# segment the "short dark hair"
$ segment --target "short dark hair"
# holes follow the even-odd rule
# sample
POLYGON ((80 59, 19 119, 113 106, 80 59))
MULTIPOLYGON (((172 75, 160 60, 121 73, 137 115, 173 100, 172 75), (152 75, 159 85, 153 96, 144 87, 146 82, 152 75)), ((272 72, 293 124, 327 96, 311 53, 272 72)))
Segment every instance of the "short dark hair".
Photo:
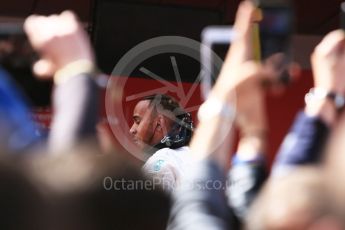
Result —
POLYGON ((154 94, 142 98, 140 101, 142 101, 146 100, 150 101, 150 105, 152 105, 156 107, 160 106, 165 110, 173 113, 176 119, 177 118, 181 115, 187 114, 186 113, 186 112, 180 105, 177 101, 176 99, 169 95, 163 94, 154 94))
POLYGON ((167 146, 170 148, 178 148, 183 146, 188 145, 192 137, 194 127, 193 126, 193 121, 191 115, 183 109, 175 99, 171 96, 164 94, 156 94, 144 97, 140 101, 146 100, 150 101, 150 106, 154 106, 155 110, 160 113, 162 113, 174 121, 174 125, 173 125, 171 130, 165 139, 165 142, 162 142, 162 147, 167 146), (172 114, 167 114, 163 112, 171 113, 172 114))

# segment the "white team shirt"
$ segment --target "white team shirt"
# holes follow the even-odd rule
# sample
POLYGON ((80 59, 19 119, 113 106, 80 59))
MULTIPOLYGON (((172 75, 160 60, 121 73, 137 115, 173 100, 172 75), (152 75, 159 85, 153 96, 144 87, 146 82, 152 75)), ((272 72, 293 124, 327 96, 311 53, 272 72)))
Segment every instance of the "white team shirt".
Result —
POLYGON ((150 157, 144 165, 143 168, 144 172, 149 176, 153 178, 154 184, 158 184, 166 191, 173 191, 180 183, 182 178, 186 173, 192 161, 189 147, 185 146, 177 149, 164 148, 159 150, 150 157))

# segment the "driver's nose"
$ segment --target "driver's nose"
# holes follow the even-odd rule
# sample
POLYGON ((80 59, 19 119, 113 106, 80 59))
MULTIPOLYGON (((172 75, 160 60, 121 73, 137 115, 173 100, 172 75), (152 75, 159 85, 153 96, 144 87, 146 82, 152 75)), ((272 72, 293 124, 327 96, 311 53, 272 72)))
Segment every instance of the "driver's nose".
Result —
POLYGON ((136 126, 137 126, 134 122, 131 128, 130 127, 130 132, 132 135, 136 134, 137 131, 136 126))

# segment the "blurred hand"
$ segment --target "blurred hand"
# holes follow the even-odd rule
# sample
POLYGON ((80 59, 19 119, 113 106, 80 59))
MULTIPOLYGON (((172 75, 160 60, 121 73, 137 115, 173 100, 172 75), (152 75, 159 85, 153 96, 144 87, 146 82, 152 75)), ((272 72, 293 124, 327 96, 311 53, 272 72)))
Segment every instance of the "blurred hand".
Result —
POLYGON ((253 28, 252 21, 254 20, 255 12, 255 7, 251 1, 245 1, 241 3, 237 13, 234 27, 236 38, 232 44, 226 59, 221 73, 214 89, 214 92, 218 92, 236 90, 237 121, 239 127, 243 132, 247 132, 249 130, 266 129, 266 117, 263 91, 260 83, 263 77, 273 77, 274 69, 265 67, 253 59, 253 28))
POLYGON ((217 81, 212 91, 211 95, 217 95, 221 97, 233 90, 248 78, 252 77, 258 71, 258 67, 256 63, 252 62, 253 53, 252 51, 253 47, 252 40, 252 19, 255 9, 254 5, 250 1, 245 1, 241 3, 237 12, 234 28, 235 34, 235 38, 231 45, 230 49, 227 55, 225 60, 221 71, 217 81))
POLYGON ((314 78, 314 86, 322 88, 328 91, 332 91, 340 94, 344 94, 345 90, 345 33, 341 30, 337 30, 328 34, 315 49, 311 57, 311 61, 314 78))
MULTIPOLYGON (((237 119, 240 120, 240 128, 244 130, 253 130, 257 131, 257 125, 264 126, 261 130, 266 128, 265 116, 264 109, 263 92, 261 88, 261 80, 265 77, 272 78, 276 76, 272 68, 267 68, 254 60, 253 55, 253 29, 252 22, 254 18, 255 11, 255 7, 251 1, 242 1, 237 12, 234 28, 235 38, 231 45, 220 74, 210 94, 210 102, 212 98, 221 103, 231 105, 236 104, 237 108, 237 119), (237 99, 237 105, 233 100, 237 99), (233 96, 236 91, 236 98, 233 96)), ((232 120, 231 116, 216 115, 210 119, 201 120, 195 132, 190 146, 193 153, 200 158, 211 157, 215 159, 217 163, 226 169, 229 161, 230 141, 232 126, 231 122, 232 120)), ((248 144, 246 144, 245 152, 256 152, 256 149, 261 150, 262 142, 255 139, 254 145, 251 137, 248 144)), ((208 106, 207 101, 204 105, 208 106)))
MULTIPOLYGON (((344 75, 345 71, 345 33, 341 30, 337 30, 327 34, 316 48, 311 56, 311 61, 314 80, 314 87, 323 89, 327 92, 333 92, 342 95, 345 93, 345 79, 344 75)), ((329 100, 319 100, 307 104, 305 111, 309 116, 319 117, 327 124, 331 126, 333 125, 337 118, 336 114, 337 114, 334 104, 329 100)))
POLYGON ((52 76, 58 70, 71 63, 82 59, 85 60, 94 61, 94 55, 87 35, 75 15, 69 11, 65 11, 60 14, 61 15, 41 16, 34 15, 27 18, 24 24, 24 29, 34 49, 41 54, 41 58, 33 67, 35 73, 39 76, 52 76))
POLYGON ((220 74, 211 94, 223 98, 225 94, 229 100, 229 92, 236 90, 239 95, 242 91, 242 87, 245 87, 243 92, 251 91, 246 87, 258 87, 258 85, 262 80, 264 78, 272 79, 277 76, 277 74, 272 67, 268 65, 264 66, 260 63, 254 60, 253 55, 253 27, 252 23, 254 20, 256 8, 252 2, 247 0, 242 2, 241 3, 237 12, 234 28, 235 38, 231 45, 230 49, 225 60, 220 74))
POLYGON ((274 68, 274 65, 264 65, 254 60, 253 48, 253 23, 256 9, 254 5, 251 1, 245 1, 241 3, 237 12, 234 28, 236 36, 232 44, 225 61, 220 75, 211 95, 213 95, 227 101, 232 100, 233 92, 236 91, 236 106, 237 112, 236 119, 236 123, 241 133, 241 138, 237 154, 247 158, 255 157, 255 154, 264 152, 266 143, 265 135, 267 130, 267 120, 264 92, 261 82, 265 79, 268 80, 277 79, 281 71, 274 68))

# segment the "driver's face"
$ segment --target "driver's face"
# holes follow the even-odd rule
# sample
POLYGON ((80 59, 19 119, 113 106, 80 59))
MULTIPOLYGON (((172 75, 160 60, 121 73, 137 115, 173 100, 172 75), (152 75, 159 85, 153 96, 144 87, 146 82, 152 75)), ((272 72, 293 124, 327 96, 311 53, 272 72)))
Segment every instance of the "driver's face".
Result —
POLYGON ((150 101, 148 100, 144 100, 139 102, 138 103, 135 107, 133 113, 133 124, 130 130, 133 140, 138 147, 142 150, 144 150, 146 145, 152 146, 156 144, 155 142, 154 144, 155 124, 154 119, 156 115, 155 114, 152 107, 150 107, 150 101))

